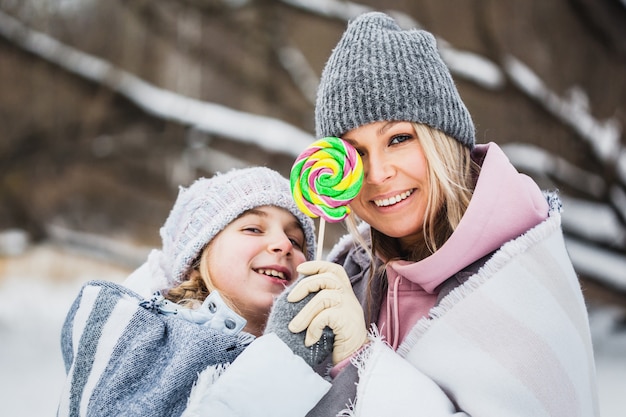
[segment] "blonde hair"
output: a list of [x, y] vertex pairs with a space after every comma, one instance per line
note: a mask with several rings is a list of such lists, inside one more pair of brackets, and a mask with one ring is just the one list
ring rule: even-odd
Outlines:
[[476, 163], [472, 161], [469, 148], [453, 138], [438, 130], [423, 124], [413, 123], [414, 128], [427, 161], [427, 178], [430, 190], [427, 200], [424, 222], [422, 226], [423, 239], [409, 249], [402, 249], [398, 239], [390, 237], [372, 228], [372, 251], [387, 261], [394, 259], [403, 259], [411, 261], [418, 261], [427, 257], [440, 248], [452, 234], [461, 220], [470, 202], [480, 168]]
[[200, 255], [193, 263], [188, 274], [188, 278], [177, 286], [170, 289], [166, 292], [165, 297], [169, 300], [190, 308], [197, 308], [215, 288], [208, 273], [208, 264], [207, 259], [210, 252], [210, 243], [200, 253]]

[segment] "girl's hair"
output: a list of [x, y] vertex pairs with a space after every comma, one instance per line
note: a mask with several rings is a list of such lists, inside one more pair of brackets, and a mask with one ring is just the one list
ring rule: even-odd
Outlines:
[[195, 308], [201, 304], [211, 291], [215, 289], [213, 284], [208, 274], [208, 263], [205, 259], [204, 263], [206, 272], [204, 275], [207, 279], [203, 278], [201, 267], [203, 264], [202, 259], [207, 258], [210, 251], [210, 243], [200, 252], [200, 256], [193, 262], [187, 279], [183, 281], [177, 286], [170, 289], [166, 292], [165, 297], [169, 300], [191, 308]]

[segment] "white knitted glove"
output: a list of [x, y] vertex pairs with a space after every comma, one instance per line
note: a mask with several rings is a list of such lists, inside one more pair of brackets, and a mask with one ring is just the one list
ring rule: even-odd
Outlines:
[[339, 264], [323, 261], [312, 261], [301, 264], [298, 268], [298, 272], [308, 276], [302, 280], [292, 289], [287, 298], [288, 302], [296, 302], [304, 298], [310, 293], [318, 292], [302, 309], [288, 325], [291, 332], [297, 333], [307, 329], [305, 341], [305, 346], [311, 346], [319, 340], [325, 327], [330, 327], [335, 335], [332, 356], [333, 363], [336, 364], [347, 358], [362, 347], [367, 341], [367, 331], [364, 318], [363, 310], [354, 293], [347, 274]]

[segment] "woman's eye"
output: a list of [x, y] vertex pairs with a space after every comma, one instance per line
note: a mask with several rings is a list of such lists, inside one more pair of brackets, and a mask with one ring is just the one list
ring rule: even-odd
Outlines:
[[412, 138], [412, 136], [407, 134], [404, 134], [400, 135], [396, 135], [391, 138], [390, 143], [391, 145], [396, 144], [402, 143]]
[[250, 227], [245, 227], [243, 230], [247, 232], [256, 233], [262, 233], [262, 230], [260, 228], [256, 227], [248, 226]]

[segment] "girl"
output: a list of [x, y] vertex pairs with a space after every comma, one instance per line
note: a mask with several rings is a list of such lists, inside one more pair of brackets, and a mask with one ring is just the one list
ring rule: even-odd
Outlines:
[[[298, 271], [308, 276], [284, 293], [274, 305], [267, 327], [303, 359], [327, 326], [333, 329], [332, 388], [306, 416], [583, 416], [599, 415], [594, 363], [587, 313], [577, 277], [567, 253], [560, 225], [560, 201], [554, 193], [543, 193], [530, 178], [517, 172], [496, 144], [475, 145], [474, 124], [437, 50], [433, 35], [422, 30], [402, 30], [390, 16], [375, 12], [362, 15], [352, 21], [327, 62], [321, 78], [316, 105], [316, 137], [339, 136], [353, 145], [363, 157], [365, 184], [350, 208], [363, 222], [333, 248], [327, 262], [304, 262]], [[320, 292], [302, 306], [300, 299], [316, 291]], [[366, 337], [371, 324], [375, 331]]]
[[161, 231], [162, 248], [151, 252], [146, 262], [121, 285], [102, 281], [89, 282], [83, 288], [70, 310], [62, 331], [62, 350], [68, 376], [58, 411], [58, 416], [180, 416], [193, 385], [203, 370], [205, 379], [216, 378], [263, 330], [274, 298], [297, 277], [296, 267], [314, 255], [314, 227], [312, 221], [298, 210], [291, 198], [288, 181], [273, 170], [259, 167], [232, 171], [207, 179], [203, 178], [181, 191]]

